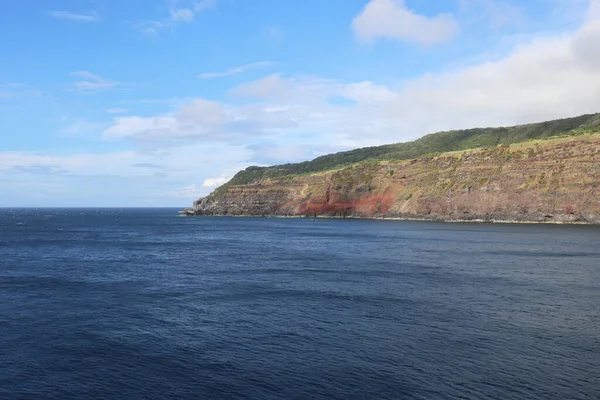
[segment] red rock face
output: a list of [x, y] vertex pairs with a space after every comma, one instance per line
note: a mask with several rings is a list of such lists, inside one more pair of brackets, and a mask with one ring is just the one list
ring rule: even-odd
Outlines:
[[296, 208], [298, 214], [330, 214], [359, 213], [366, 216], [373, 216], [387, 213], [395, 200], [393, 193], [388, 189], [382, 194], [368, 194], [358, 197], [336, 192], [335, 190], [329, 189], [327, 198], [312, 198], [299, 204]]

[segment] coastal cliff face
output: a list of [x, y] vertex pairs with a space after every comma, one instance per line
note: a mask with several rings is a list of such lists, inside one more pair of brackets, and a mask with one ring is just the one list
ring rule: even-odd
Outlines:
[[544, 140], [476, 150], [460, 151], [402, 161], [365, 162], [332, 171], [270, 179], [260, 179], [247, 184], [229, 186], [195, 202], [193, 208], [184, 210], [184, 215], [349, 217], [414, 219], [600, 223], [600, 133], [578, 137]]

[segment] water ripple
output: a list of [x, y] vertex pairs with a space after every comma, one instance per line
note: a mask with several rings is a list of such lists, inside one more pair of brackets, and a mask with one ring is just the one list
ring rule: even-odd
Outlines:
[[450, 224], [386, 221], [214, 218], [178, 218], [175, 210], [0, 210], [0, 399], [281, 399], [593, 399], [600, 393], [600, 316], [597, 309], [600, 302], [600, 228], [584, 226], [561, 226]]

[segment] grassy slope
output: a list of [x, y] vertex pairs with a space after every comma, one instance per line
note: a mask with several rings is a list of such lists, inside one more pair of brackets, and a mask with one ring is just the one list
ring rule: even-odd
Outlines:
[[215, 190], [214, 195], [222, 194], [229, 186], [247, 184], [257, 180], [325, 171], [364, 161], [406, 160], [427, 154], [496, 146], [500, 144], [505, 145], [527, 141], [565, 135], [573, 136], [586, 133], [600, 129], [600, 113], [583, 115], [577, 117], [511, 127], [489, 128], [481, 128], [443, 132], [428, 135], [411, 142], [364, 148], [322, 156], [311, 161], [267, 167], [249, 167], [245, 170], [237, 173], [229, 182]]

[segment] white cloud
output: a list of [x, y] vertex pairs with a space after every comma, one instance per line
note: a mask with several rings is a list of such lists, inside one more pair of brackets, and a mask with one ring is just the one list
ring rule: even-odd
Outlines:
[[93, 82], [89, 81], [80, 81], [73, 84], [74, 89], [80, 91], [97, 91], [103, 89], [107, 89], [115, 87], [118, 84], [114, 82], [102, 81]]
[[173, 21], [177, 21], [188, 22], [193, 20], [195, 16], [194, 12], [192, 10], [185, 8], [181, 8], [183, 9], [174, 9], [170, 10], [170, 14], [172, 22]]
[[303, 77], [285, 78], [279, 73], [274, 73], [258, 80], [239, 85], [230, 91], [230, 94], [244, 98], [252, 98], [273, 101], [288, 102], [301, 99], [304, 101], [308, 98], [324, 98], [331, 95], [332, 90], [337, 90], [341, 87], [335, 80], [312, 77]]
[[102, 79], [101, 77], [95, 74], [91, 73], [87, 71], [75, 71], [70, 73], [72, 74], [70, 75], [77, 77], [88, 80], [95, 81], [101, 81]]
[[160, 116], [146, 118], [134, 116], [118, 117], [114, 119], [114, 124], [103, 132], [103, 137], [109, 139], [115, 139], [133, 137], [142, 134], [144, 134], [151, 137], [163, 131], [171, 131], [177, 128], [177, 120], [171, 116], [166, 115]]
[[203, 138], [216, 141], [225, 139], [227, 133], [226, 124], [231, 123], [234, 119], [228, 112], [225, 106], [219, 103], [202, 99], [196, 99], [185, 104], [174, 114], [167, 114], [150, 117], [128, 116], [114, 118], [112, 126], [103, 132], [103, 138], [108, 139], [130, 139], [140, 143], [159, 142], [168, 142]]
[[247, 166], [244, 160], [250, 156], [250, 152], [242, 147], [219, 144], [199, 144], [153, 152], [142, 152], [128, 151], [96, 154], [88, 153], [65, 155], [42, 155], [29, 152], [0, 152], [0, 174], [8, 183], [0, 199], [0, 206], [31, 205], [62, 206], [77, 205], [102, 206], [135, 206], [144, 205], [167, 206], [185, 206], [199, 196], [208, 194], [210, 190], [199, 183], [211, 176], [226, 176], [232, 168], [236, 171]]
[[230, 178], [224, 177], [218, 177], [214, 178], [209, 178], [205, 179], [202, 186], [206, 188], [212, 188], [223, 185], [224, 184], [232, 178], [228, 177]]
[[590, 8], [588, 14], [588, 18], [591, 19], [600, 19], [600, 1], [598, 0], [591, 0]]
[[160, 20], [149, 20], [136, 23], [134, 27], [142, 33], [149, 36], [154, 36], [158, 35], [159, 31], [166, 28], [172, 28], [182, 23], [188, 23], [194, 21], [196, 15], [207, 10], [215, 6], [217, 0], [166, 0], [166, 4], [169, 16], [170, 17]]
[[235, 95], [246, 97], [264, 98], [286, 96], [290, 93], [294, 86], [292, 81], [282, 79], [282, 74], [275, 73], [258, 80], [243, 84], [233, 89], [231, 92]]
[[[108, 154], [77, 154], [66, 156], [58, 156], [40, 155], [22, 152], [2, 152], [0, 155], [0, 171], [7, 171], [16, 168], [30, 168], [32, 165], [40, 168], [55, 168], [76, 175], [91, 175], [99, 173], [102, 171], [106, 174], [117, 174], [121, 173], [126, 165], [134, 159], [134, 152], [124, 152]], [[102, 164], [106, 164], [104, 170], [94, 167]]]
[[199, 78], [206, 79], [225, 77], [234, 75], [239, 74], [253, 68], [269, 66], [273, 64], [270, 62], [267, 61], [263, 62], [259, 62], [251, 63], [239, 66], [233, 67], [221, 72], [216, 72], [202, 73], [198, 75]]
[[156, 36], [160, 30], [169, 27], [173, 25], [167, 22], [157, 21], [143, 21], [135, 24], [134, 27], [139, 31], [145, 35], [150, 36]]
[[26, 167], [35, 166], [59, 169], [72, 176], [117, 176], [125, 178], [131, 178], [154, 175], [156, 168], [140, 168], [139, 165], [159, 165], [163, 167], [163, 171], [172, 178], [185, 177], [189, 178], [198, 175], [198, 165], [205, 169], [207, 174], [216, 175], [231, 161], [228, 154], [238, 158], [248, 155], [248, 151], [240, 147], [217, 144], [198, 144], [179, 148], [152, 152], [144, 152], [128, 151], [104, 153], [85, 153], [66, 155], [41, 155], [25, 152], [0, 152], [0, 171], [7, 171], [17, 167]]
[[407, 8], [403, 0], [370, 0], [361, 13], [352, 21], [352, 27], [357, 37], [362, 41], [369, 42], [380, 38], [384, 38], [427, 45], [446, 42], [454, 38], [459, 33], [459, 26], [452, 14], [441, 14], [434, 17], [429, 17], [415, 13]]
[[[522, 123], [599, 111], [600, 97], [600, 46], [600, 26], [597, 20], [589, 20], [576, 34], [534, 39], [519, 46], [507, 57], [491, 62], [487, 62], [442, 74], [425, 76], [406, 83], [399, 92], [400, 100], [394, 104], [389, 104], [387, 115], [403, 118], [410, 124], [422, 119], [421, 125], [433, 130], [457, 127]], [[433, 120], [426, 115], [436, 115]]]
[[49, 11], [49, 15], [54, 18], [65, 19], [83, 22], [97, 22], [101, 20], [96, 13], [86, 14], [82, 14], [65, 11]]
[[225, 120], [225, 111], [223, 105], [217, 102], [200, 99], [195, 99], [192, 103], [184, 105], [180, 110], [177, 117], [179, 121], [182, 125], [191, 125], [211, 127], [217, 127], [222, 125]]
[[118, 86], [122, 83], [119, 82], [107, 80], [99, 76], [94, 74], [87, 71], [76, 71], [71, 73], [72, 76], [83, 79], [72, 84], [72, 89], [77, 91], [86, 92], [93, 92], [105, 89], [110, 89]]

